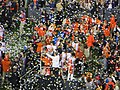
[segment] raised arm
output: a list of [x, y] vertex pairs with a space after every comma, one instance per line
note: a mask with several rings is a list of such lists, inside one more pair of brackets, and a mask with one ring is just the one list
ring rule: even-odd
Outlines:
[[55, 57], [47, 53], [46, 54], [47, 56], [52, 59]]

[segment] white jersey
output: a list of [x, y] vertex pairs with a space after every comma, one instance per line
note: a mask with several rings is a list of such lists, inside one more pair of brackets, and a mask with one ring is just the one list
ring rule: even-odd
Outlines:
[[59, 46], [60, 45], [60, 41], [57, 41], [56, 46]]
[[71, 53], [67, 53], [67, 60], [71, 57]]
[[90, 53], [89, 48], [85, 49], [84, 48], [84, 53], [87, 59], [89, 57]]
[[112, 9], [112, 5], [111, 2], [108, 6], [108, 9]]
[[53, 45], [52, 46], [54, 52], [55, 52], [57, 48], [57, 46]]
[[2, 57], [2, 51], [0, 49], [0, 60]]
[[0, 37], [3, 37], [4, 32], [4, 28], [0, 27]]
[[66, 61], [65, 60], [67, 56], [68, 55], [64, 52], [62, 52], [62, 60], [61, 58], [62, 63]]
[[60, 64], [59, 59], [60, 61], [60, 56], [59, 55], [53, 56], [49, 55], [51, 54], [46, 53], [47, 56], [52, 59], [52, 67], [59, 68]]
[[72, 42], [72, 46], [77, 52], [79, 44], [79, 43]]
[[72, 60], [72, 65], [74, 65], [74, 62], [76, 58], [74, 57], [70, 57], [69, 60]]
[[120, 33], [120, 27], [117, 27], [117, 29]]

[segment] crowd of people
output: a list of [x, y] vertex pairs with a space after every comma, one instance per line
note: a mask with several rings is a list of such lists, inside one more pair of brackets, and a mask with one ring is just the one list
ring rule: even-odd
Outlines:
[[[0, 12], [1, 10], [0, 17], [0, 67], [1, 87], [10, 86], [11, 84], [12, 89], [18, 90], [19, 89], [32, 90], [35, 88], [38, 90], [37, 86], [44, 82], [45, 77], [52, 81], [51, 78], [55, 76], [55, 80], [63, 80], [63, 82], [58, 82], [59, 87], [53, 86], [55, 90], [64, 90], [64, 85], [60, 83], [71, 82], [75, 80], [82, 82], [77, 86], [81, 88], [76, 90], [120, 90], [120, 22], [116, 16], [115, 13], [111, 13], [111, 15], [108, 21], [104, 18], [104, 13], [102, 13], [103, 16], [99, 15], [101, 14], [100, 10], [103, 8], [110, 9], [115, 8], [119, 8], [119, 0], [105, 0], [107, 1], [102, 0], [98, 1], [94, 0], [49, 0], [34, 0], [30, 3], [26, 4], [25, 0], [19, 1], [13, 0], [9, 1], [5, 0], [0, 0]], [[38, 9], [40, 10], [39, 14], [40, 16], [39, 18], [31, 17], [24, 7], [26, 8], [26, 5], [30, 9], [34, 10]], [[43, 82], [39, 81], [39, 84], [35, 78], [41, 75]], [[43, 87], [41, 86], [42, 90], [51, 90], [51, 88]], [[87, 14], [81, 14], [81, 12], [85, 12]], [[49, 83], [55, 83], [54, 81]], [[22, 4], [22, 9], [20, 8]], [[46, 8], [45, 10], [42, 8]]]

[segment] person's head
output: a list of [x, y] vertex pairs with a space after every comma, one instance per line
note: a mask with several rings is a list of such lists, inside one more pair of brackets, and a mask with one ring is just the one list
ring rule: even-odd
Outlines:
[[6, 54], [4, 60], [8, 61], [9, 59], [9, 54]]
[[18, 57], [15, 57], [15, 58], [16, 63], [19, 59]]

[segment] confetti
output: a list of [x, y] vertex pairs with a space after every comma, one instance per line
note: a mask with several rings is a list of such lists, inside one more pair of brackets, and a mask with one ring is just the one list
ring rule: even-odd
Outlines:
[[[12, 63], [8, 65], [9, 73], [5, 76], [1, 75], [2, 77], [6, 77], [5, 81], [0, 79], [1, 84], [0, 89], [3, 87], [18, 90], [63, 90], [95, 90], [99, 88], [104, 84], [108, 85], [103, 82], [108, 80], [108, 84], [111, 83], [111, 78], [115, 78], [113, 82], [119, 81], [120, 75], [114, 73], [120, 73], [120, 69], [119, 65], [120, 59], [120, 53], [119, 49], [120, 45], [119, 38], [120, 29], [119, 8], [118, 0], [107, 1], [99, 0], [101, 1], [90, 0], [84, 1], [86, 0], [63, 0], [59, 1], [55, 0], [44, 0], [33, 2], [29, 1], [26, 9], [25, 7], [27, 3], [23, 1], [18, 2], [14, 1], [10, 1], [6, 2], [0, 1], [0, 12], [1, 10], [0, 17], [0, 58], [3, 70], [5, 73], [4, 66], [5, 56], [9, 54], [8, 62]], [[97, 78], [95, 78], [99, 76], [100, 80]], [[115, 87], [117, 84], [115, 82]], [[5, 43], [4, 45], [1, 43]], [[1, 73], [1, 66], [0, 71]]]

